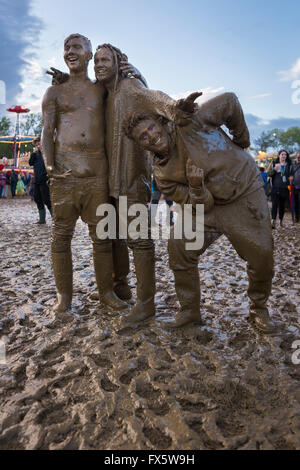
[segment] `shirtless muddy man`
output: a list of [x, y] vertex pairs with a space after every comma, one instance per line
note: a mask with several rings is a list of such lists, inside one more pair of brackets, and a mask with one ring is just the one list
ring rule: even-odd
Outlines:
[[57, 302], [54, 309], [58, 312], [66, 311], [70, 306], [72, 299], [72, 265], [71, 242], [77, 219], [81, 216], [82, 220], [88, 224], [89, 234], [93, 243], [93, 256], [96, 280], [101, 302], [111, 308], [121, 310], [129, 306], [117, 297], [113, 290], [113, 264], [111, 240], [100, 240], [96, 234], [96, 226], [100, 219], [96, 214], [96, 209], [100, 204], [109, 202], [108, 183], [108, 164], [104, 146], [104, 100], [105, 90], [99, 83], [95, 84], [87, 77], [88, 62], [93, 58], [91, 43], [87, 38], [78, 34], [74, 34], [65, 39], [64, 46], [64, 59], [69, 69], [70, 76], [68, 81], [58, 86], [50, 86], [44, 95], [42, 107], [43, 115], [42, 150], [47, 171], [50, 178], [51, 196], [53, 211], [53, 219], [51, 237], [51, 251], [53, 268], [57, 292]]

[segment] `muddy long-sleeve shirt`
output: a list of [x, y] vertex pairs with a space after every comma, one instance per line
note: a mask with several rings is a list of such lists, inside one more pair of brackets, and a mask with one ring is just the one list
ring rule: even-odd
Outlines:
[[[169, 155], [163, 158], [156, 156], [154, 160], [154, 175], [161, 192], [171, 199], [180, 204], [191, 203], [186, 165], [189, 158], [193, 163], [204, 171], [204, 184], [213, 197], [215, 205], [228, 204], [262, 187], [263, 183], [255, 162], [251, 155], [238, 145], [245, 147], [249, 145], [249, 134], [240, 104], [236, 96], [231, 93], [225, 93], [203, 104], [195, 114], [193, 121], [188, 126], [180, 128], [174, 125], [174, 145]], [[226, 124], [233, 136], [233, 140], [219, 127]]]

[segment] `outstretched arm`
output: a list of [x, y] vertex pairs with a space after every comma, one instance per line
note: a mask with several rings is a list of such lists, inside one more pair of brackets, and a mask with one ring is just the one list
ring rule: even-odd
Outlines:
[[248, 148], [250, 145], [250, 140], [249, 131], [245, 120], [243, 111], [237, 96], [233, 93], [224, 93], [202, 104], [197, 113], [197, 117], [203, 122], [216, 127], [220, 127], [224, 125], [228, 128], [230, 133], [233, 137], [233, 142], [242, 148]]
[[41, 139], [42, 153], [46, 169], [49, 177], [53, 175], [54, 168], [55, 164], [54, 153], [54, 132], [56, 127], [57, 115], [56, 104], [55, 91], [53, 87], [49, 87], [44, 96], [42, 104], [42, 135]]

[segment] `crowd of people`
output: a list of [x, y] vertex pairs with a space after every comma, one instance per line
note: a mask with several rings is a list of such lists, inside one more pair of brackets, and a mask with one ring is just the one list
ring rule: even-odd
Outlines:
[[31, 195], [32, 183], [33, 176], [29, 171], [24, 171], [18, 172], [13, 169], [8, 171], [0, 171], [0, 198], [6, 198], [10, 197], [14, 198], [17, 196]]
[[284, 149], [281, 149], [278, 153], [277, 158], [273, 160], [267, 169], [267, 171], [262, 166], [260, 169], [262, 178], [264, 182], [264, 188], [267, 196], [271, 202], [271, 210], [272, 228], [275, 229], [277, 218], [279, 216], [280, 226], [283, 227], [283, 221], [286, 209], [291, 211], [293, 222], [299, 223], [300, 219], [300, 152], [296, 154], [296, 158], [295, 163], [293, 163], [288, 152]]

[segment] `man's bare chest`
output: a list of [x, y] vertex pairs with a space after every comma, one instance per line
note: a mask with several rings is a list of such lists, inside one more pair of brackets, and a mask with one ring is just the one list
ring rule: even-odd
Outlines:
[[70, 90], [64, 91], [57, 96], [57, 103], [58, 111], [63, 113], [67, 113], [79, 111], [103, 112], [103, 98], [100, 94], [90, 90], [77, 89]]

